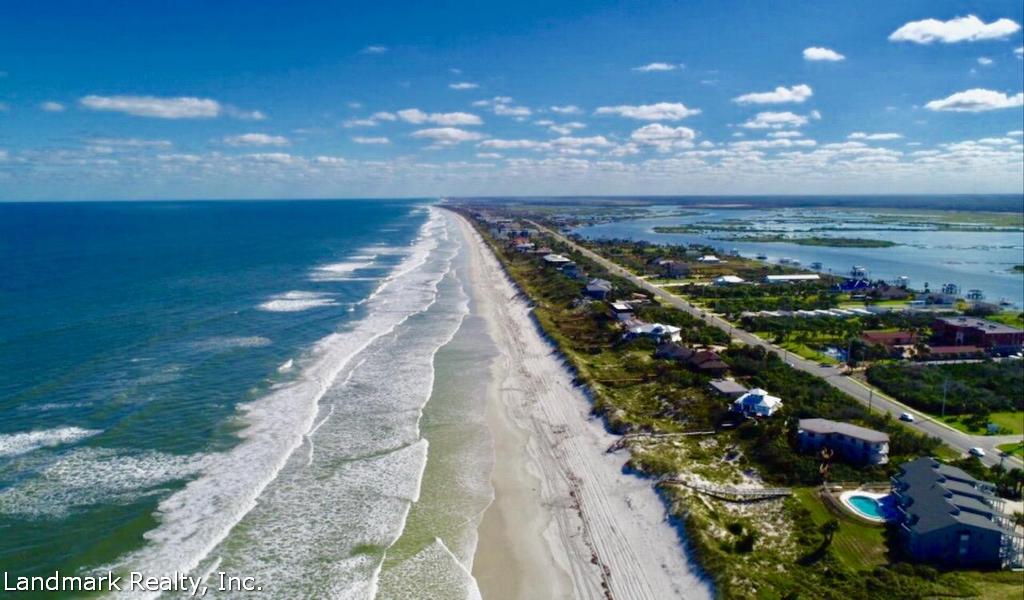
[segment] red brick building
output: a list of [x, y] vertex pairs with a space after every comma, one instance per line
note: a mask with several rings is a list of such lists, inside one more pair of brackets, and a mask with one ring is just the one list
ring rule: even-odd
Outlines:
[[1017, 352], [1024, 346], [1024, 331], [1008, 325], [974, 317], [946, 317], [936, 319], [932, 326], [936, 345], [957, 346], [977, 346], [992, 352], [1003, 354]]

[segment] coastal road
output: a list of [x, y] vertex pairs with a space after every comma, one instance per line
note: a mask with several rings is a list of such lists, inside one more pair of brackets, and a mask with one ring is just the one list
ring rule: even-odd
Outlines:
[[630, 272], [612, 261], [576, 243], [551, 229], [530, 221], [531, 224], [606, 268], [611, 272], [638, 285], [673, 306], [701, 319], [748, 345], [759, 346], [777, 353], [792, 367], [819, 377], [873, 410], [886, 412], [897, 418], [904, 412], [912, 414], [916, 421], [903, 424], [926, 434], [936, 437], [955, 450], [964, 454], [972, 447], [982, 448], [986, 455], [981, 461], [989, 466], [1002, 462], [1006, 468], [1024, 467], [1024, 462], [1013, 456], [1002, 458], [996, 446], [1020, 440], [1022, 436], [975, 436], [966, 434], [937, 421], [925, 414], [915, 410], [857, 380], [845, 375], [836, 367], [823, 365], [803, 358], [776, 346], [746, 331], [711, 313], [700, 308]]

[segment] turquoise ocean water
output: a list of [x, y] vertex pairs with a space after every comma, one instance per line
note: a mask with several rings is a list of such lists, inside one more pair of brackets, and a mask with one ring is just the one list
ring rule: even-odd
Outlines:
[[443, 597], [472, 596], [476, 588], [469, 574], [478, 518], [489, 502], [490, 443], [477, 401], [487, 367], [486, 339], [476, 332], [462, 270], [461, 242], [446, 215], [421, 201], [320, 201], [316, 202], [207, 202], [0, 204], [0, 548], [0, 572], [33, 575], [115, 568], [152, 574], [225, 572], [255, 577], [272, 597], [403, 597], [409, 582], [433, 580]]

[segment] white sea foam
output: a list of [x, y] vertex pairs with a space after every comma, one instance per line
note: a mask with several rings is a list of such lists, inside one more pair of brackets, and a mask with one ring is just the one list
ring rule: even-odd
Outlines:
[[184, 479], [197, 473], [205, 464], [207, 457], [203, 455], [180, 456], [156, 452], [147, 452], [134, 455], [123, 455], [116, 450], [100, 448], [78, 448], [45, 466], [33, 477], [0, 492], [0, 513], [28, 518], [62, 518], [77, 508], [100, 504], [117, 504], [131, 502], [145, 495], [161, 491], [160, 486], [172, 481]]
[[258, 306], [262, 310], [272, 312], [297, 312], [321, 307], [338, 305], [336, 301], [330, 294], [305, 291], [290, 291], [273, 297]]
[[[199, 477], [160, 503], [158, 510], [159, 526], [145, 534], [149, 544], [123, 559], [122, 567], [154, 574], [193, 570], [257, 504], [257, 500], [266, 489], [269, 496], [259, 503], [259, 509], [272, 510], [277, 500], [301, 494], [296, 505], [310, 504], [311, 492], [282, 485], [268, 490], [316, 422], [320, 400], [352, 359], [412, 316], [427, 310], [435, 301], [437, 285], [449, 267], [445, 259], [433, 255], [440, 242], [447, 239], [446, 219], [433, 210], [416, 244], [406, 249], [409, 253], [364, 303], [368, 315], [347, 329], [318, 341], [297, 380], [240, 409], [241, 442], [230, 450], [205, 463]], [[339, 457], [322, 453], [332, 468], [319, 483], [326, 502], [309, 507], [307, 525], [315, 531], [344, 530], [357, 515], [378, 530], [371, 538], [383, 544], [396, 537], [394, 510], [405, 511], [418, 494], [419, 478], [413, 467], [422, 469], [427, 445], [414, 434], [410, 440], [408, 426], [390, 426], [389, 442], [406, 438], [408, 444], [379, 456], [338, 465]], [[289, 518], [289, 529], [269, 521], [270, 564], [258, 563], [267, 570], [278, 564], [272, 559], [277, 552], [291, 552], [290, 543], [275, 543], [275, 536], [294, 531], [298, 523]], [[333, 573], [345, 562], [368, 562], [361, 554], [348, 561], [324, 561], [318, 567], [330, 566], [325, 576], [344, 578], [344, 573]], [[424, 380], [403, 382], [384, 372], [385, 380], [420, 388]], [[317, 431], [317, 449], [325, 444], [327, 425]], [[342, 485], [347, 481], [377, 487], [373, 490]], [[315, 556], [335, 549], [325, 546], [311, 548]], [[248, 538], [245, 527], [239, 534], [247, 537], [243, 547], [260, 540]], [[323, 521], [333, 517], [336, 527], [322, 527]], [[251, 559], [244, 555], [227, 562], [241, 563]], [[385, 406], [378, 417], [394, 414]], [[327, 423], [334, 424], [344, 422], [336, 416]], [[373, 422], [363, 435], [373, 435]], [[411, 434], [416, 432], [415, 415]], [[332, 434], [331, 439], [346, 441]], [[395, 348], [388, 348], [390, 358]]]
[[62, 427], [51, 429], [0, 435], [0, 458], [21, 455], [40, 448], [57, 446], [74, 443], [83, 439], [99, 434], [100, 430], [85, 429], [77, 427]]
[[241, 348], [251, 348], [268, 346], [272, 343], [270, 339], [262, 336], [221, 336], [195, 342], [193, 346], [201, 350], [215, 352], [232, 349]]
[[278, 373], [283, 373], [288, 372], [292, 370], [294, 366], [294, 359], [289, 359], [281, 364], [277, 369]]
[[346, 261], [327, 264], [316, 267], [310, 274], [311, 281], [341, 281], [350, 279], [352, 273], [358, 270], [373, 267], [376, 255], [366, 255], [362, 257], [353, 257], [353, 260]]

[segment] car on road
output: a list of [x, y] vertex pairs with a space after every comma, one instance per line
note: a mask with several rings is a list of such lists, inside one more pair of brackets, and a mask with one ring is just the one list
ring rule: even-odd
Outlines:
[[979, 447], [973, 447], [968, 450], [968, 454], [980, 458], [986, 455], [985, 451]]
[[907, 412], [904, 412], [899, 415], [899, 420], [912, 423], [916, 420], [915, 419], [913, 415]]

